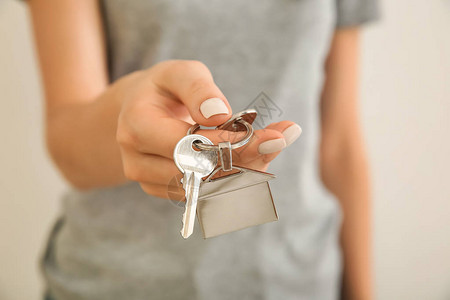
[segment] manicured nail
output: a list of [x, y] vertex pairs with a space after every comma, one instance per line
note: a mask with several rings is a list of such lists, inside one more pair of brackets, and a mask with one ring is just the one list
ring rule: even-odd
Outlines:
[[203, 115], [205, 118], [209, 118], [212, 116], [220, 114], [228, 114], [229, 112], [228, 108], [222, 99], [218, 98], [212, 98], [205, 100], [200, 106], [200, 110]]
[[275, 139], [266, 141], [260, 144], [258, 148], [258, 152], [261, 154], [268, 154], [280, 151], [286, 147], [286, 142], [283, 137], [278, 139]]
[[282, 133], [284, 137], [286, 142], [286, 146], [288, 146], [291, 144], [301, 135], [302, 131], [301, 127], [299, 125], [295, 124], [293, 124], [283, 131]]

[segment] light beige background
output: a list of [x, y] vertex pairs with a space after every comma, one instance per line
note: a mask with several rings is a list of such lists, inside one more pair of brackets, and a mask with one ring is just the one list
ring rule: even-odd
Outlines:
[[[366, 29], [363, 38], [363, 60], [361, 90], [363, 125], [365, 130], [373, 172], [374, 190], [375, 239], [374, 245], [377, 299], [411, 300], [415, 299], [440, 300], [450, 299], [450, 186], [449, 182], [450, 162], [450, 25], [450, 0], [385, 0], [383, 7], [383, 22]], [[47, 157], [42, 140], [42, 98], [25, 5], [13, 0], [0, 0], [0, 93], [1, 97], [0, 126], [0, 300], [39, 299], [41, 287], [37, 263], [46, 236], [59, 207], [58, 197], [66, 187]]]

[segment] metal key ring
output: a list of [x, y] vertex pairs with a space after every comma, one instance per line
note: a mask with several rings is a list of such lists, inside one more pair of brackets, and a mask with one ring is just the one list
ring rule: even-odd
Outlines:
[[[243, 119], [238, 119], [234, 122], [244, 125], [247, 130], [247, 132], [243, 139], [239, 141], [232, 144], [231, 145], [231, 149], [233, 150], [243, 146], [248, 143], [253, 135], [254, 131], [252, 125]], [[212, 151], [219, 151], [219, 146], [217, 145], [210, 145], [200, 142], [194, 142], [194, 145], [201, 150]], [[199, 123], [195, 124], [188, 130], [187, 134], [194, 134], [200, 127]]]

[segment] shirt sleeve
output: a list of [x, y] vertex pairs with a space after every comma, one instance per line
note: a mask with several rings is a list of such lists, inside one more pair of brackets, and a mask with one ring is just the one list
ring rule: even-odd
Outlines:
[[337, 16], [336, 23], [336, 27], [348, 27], [361, 25], [375, 20], [379, 19], [380, 13], [379, 4], [377, 0], [336, 0]]

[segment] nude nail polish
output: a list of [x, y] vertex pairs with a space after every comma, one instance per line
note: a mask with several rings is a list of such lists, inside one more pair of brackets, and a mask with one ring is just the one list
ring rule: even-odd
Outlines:
[[300, 136], [302, 132], [302, 130], [300, 126], [296, 124], [293, 124], [283, 131], [282, 133], [284, 137], [286, 142], [286, 146], [288, 146], [294, 142]]
[[261, 154], [268, 154], [280, 151], [286, 147], [286, 142], [284, 138], [278, 138], [280, 139], [275, 139], [266, 141], [260, 144], [258, 148], [258, 152]]
[[202, 114], [205, 118], [209, 118], [212, 116], [220, 114], [228, 114], [229, 112], [228, 108], [222, 99], [218, 98], [212, 98], [205, 100], [200, 106], [200, 110]]

